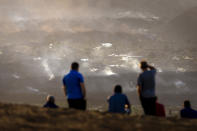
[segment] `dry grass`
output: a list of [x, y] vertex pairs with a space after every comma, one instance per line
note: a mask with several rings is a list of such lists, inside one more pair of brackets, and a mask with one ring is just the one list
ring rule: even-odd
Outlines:
[[63, 108], [57, 109], [47, 109], [39, 107], [27, 105], [2, 104], [1, 104], [0, 105], [0, 130], [15, 130], [13, 131], [20, 130], [62, 130], [77, 131], [82, 130], [86, 131], [89, 130], [93, 131], [112, 130], [118, 131], [123, 130], [154, 130], [160, 131], [165, 130], [175, 130], [179, 131], [186, 130], [197, 130], [197, 120], [191, 120], [175, 118], [162, 118], [143, 116], [130, 116], [118, 114], [104, 113], [105, 112], [87, 111], [88, 112], [67, 109]]

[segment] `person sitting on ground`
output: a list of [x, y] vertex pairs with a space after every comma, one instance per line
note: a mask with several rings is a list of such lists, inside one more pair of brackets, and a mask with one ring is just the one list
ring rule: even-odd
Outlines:
[[183, 108], [180, 112], [181, 117], [184, 118], [197, 118], [197, 111], [192, 109], [191, 106], [190, 102], [191, 101], [187, 100], [185, 101], [184, 102], [184, 110]]
[[57, 108], [59, 107], [55, 104], [55, 100], [54, 96], [47, 95], [49, 96], [47, 96], [47, 101], [45, 105], [42, 107], [49, 108]]
[[[130, 104], [128, 99], [126, 95], [122, 94], [122, 87], [120, 85], [116, 85], [114, 89], [114, 94], [108, 99], [109, 107], [109, 112], [118, 113], [129, 113], [131, 112], [130, 108]], [[125, 111], [125, 107], [126, 105], [127, 109]]]
[[165, 117], [166, 116], [165, 113], [165, 109], [163, 104], [158, 103], [158, 98], [156, 96], [156, 116]]

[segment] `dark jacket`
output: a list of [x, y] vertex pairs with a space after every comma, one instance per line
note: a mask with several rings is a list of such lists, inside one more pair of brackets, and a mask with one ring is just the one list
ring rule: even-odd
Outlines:
[[180, 113], [181, 117], [184, 118], [197, 118], [197, 111], [192, 109], [193, 108], [185, 108], [181, 110]]
[[125, 113], [125, 105], [127, 104], [129, 107], [130, 109], [130, 104], [128, 100], [127, 96], [121, 93], [114, 93], [116, 94], [112, 95], [108, 101], [109, 103], [109, 112], [120, 113]]
[[57, 105], [53, 103], [48, 102], [42, 107], [49, 108], [58, 108], [58, 106]]

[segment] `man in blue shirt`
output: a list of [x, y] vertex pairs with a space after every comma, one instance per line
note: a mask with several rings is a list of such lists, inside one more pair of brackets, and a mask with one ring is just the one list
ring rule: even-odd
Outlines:
[[[130, 104], [126, 95], [122, 94], [122, 87], [120, 85], [116, 85], [114, 89], [114, 95], [113, 95], [108, 99], [109, 107], [109, 112], [118, 113], [130, 113]], [[125, 107], [127, 107], [127, 110], [125, 110]]]
[[73, 62], [71, 66], [71, 70], [68, 74], [64, 76], [63, 81], [63, 87], [65, 95], [66, 97], [67, 95], [68, 105], [69, 103], [69, 108], [72, 108], [84, 110], [86, 109], [86, 99], [85, 101], [86, 92], [85, 88], [84, 79], [81, 73], [78, 72], [79, 68], [79, 64], [77, 62]]
[[180, 114], [182, 118], [197, 118], [197, 111], [192, 109], [191, 106], [190, 101], [186, 100], [185, 102], [184, 100], [184, 110], [183, 108], [180, 112]]
[[144, 112], [147, 115], [156, 115], [156, 107], [155, 102], [156, 104], [155, 87], [155, 80], [156, 70], [153, 66], [147, 65], [149, 64], [145, 61], [142, 61], [140, 65], [141, 70], [142, 68], [142, 72], [139, 76], [137, 82], [137, 86], [138, 92]]

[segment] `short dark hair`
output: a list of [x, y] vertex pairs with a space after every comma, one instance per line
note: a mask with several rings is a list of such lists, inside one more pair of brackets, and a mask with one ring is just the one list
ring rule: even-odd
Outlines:
[[74, 70], [78, 70], [79, 66], [80, 65], [76, 62], [73, 62], [71, 65], [71, 69]]
[[122, 89], [121, 85], [116, 85], [114, 89], [114, 92], [117, 93], [122, 93]]
[[145, 69], [148, 68], [148, 65], [146, 61], [141, 61], [140, 63], [141, 69]]
[[184, 103], [184, 107], [186, 108], [190, 108], [191, 106], [190, 101], [189, 100], [185, 100]]
[[50, 103], [55, 103], [55, 97], [53, 96], [48, 95], [47, 97], [47, 101]]

